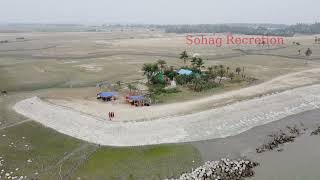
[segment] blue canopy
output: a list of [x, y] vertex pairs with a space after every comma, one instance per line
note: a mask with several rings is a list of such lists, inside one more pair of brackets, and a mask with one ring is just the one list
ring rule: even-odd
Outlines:
[[184, 69], [180, 69], [177, 73], [180, 75], [191, 75], [192, 73], [192, 71], [190, 70]]
[[111, 97], [117, 96], [119, 94], [116, 92], [102, 92], [98, 94], [100, 97], [110, 98]]
[[138, 101], [146, 99], [144, 97], [144, 96], [129, 96], [129, 99], [131, 100]]

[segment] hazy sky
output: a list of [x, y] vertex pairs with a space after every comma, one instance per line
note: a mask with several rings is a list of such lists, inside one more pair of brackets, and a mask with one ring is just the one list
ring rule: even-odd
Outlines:
[[218, 0], [136, 0], [37, 0], [0, 0], [0, 23], [78, 23], [82, 24], [121, 23], [142, 23], [165, 24], [196, 24], [207, 23], [211, 24], [218, 23], [276, 23], [293, 24], [300, 22], [312, 23], [320, 20], [320, 0]]

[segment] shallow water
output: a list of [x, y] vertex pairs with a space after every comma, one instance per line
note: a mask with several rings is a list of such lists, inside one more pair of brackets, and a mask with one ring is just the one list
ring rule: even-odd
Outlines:
[[[217, 160], [224, 157], [234, 158], [245, 157], [258, 161], [261, 165], [255, 169], [256, 175], [251, 179], [256, 180], [313, 180], [320, 179], [320, 173], [319, 169], [320, 165], [320, 136], [310, 136], [310, 131], [316, 128], [320, 125], [320, 109], [309, 111], [288, 117], [281, 120], [257, 127], [235, 136], [220, 139], [191, 143], [198, 148], [201, 153], [204, 160]], [[271, 151], [260, 154], [255, 153], [255, 148], [267, 141], [267, 136], [282, 129], [286, 129], [286, 126], [301, 125], [301, 122], [308, 129], [307, 133], [295, 139], [295, 142], [281, 146], [285, 150], [281, 152]]]

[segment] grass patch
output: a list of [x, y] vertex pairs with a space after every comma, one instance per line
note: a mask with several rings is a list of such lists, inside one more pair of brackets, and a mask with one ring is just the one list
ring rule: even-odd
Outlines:
[[168, 177], [177, 176], [183, 172], [188, 171], [193, 167], [195, 167], [201, 164], [201, 159], [197, 150], [192, 145], [160, 145], [158, 146], [124, 148], [118, 148], [104, 147], [100, 149], [94, 154], [90, 158], [86, 164], [79, 168], [76, 174], [76, 177], [80, 177], [86, 179], [130, 179], [141, 180], [162, 179]]
[[[39, 176], [43, 173], [48, 169], [55, 166], [57, 162], [74, 149], [81, 145], [82, 141], [69, 137], [47, 128], [45, 128], [39, 124], [32, 122], [25, 123], [0, 131], [0, 154], [5, 160], [5, 165], [4, 169], [9, 172], [12, 171], [16, 173], [16, 175], [22, 176], [26, 176], [30, 178], [34, 177], [35, 178]], [[15, 168], [19, 168], [19, 171], [15, 172]], [[33, 162], [26, 162], [29, 160]], [[38, 175], [35, 174], [37, 171]]]
[[[176, 176], [201, 164], [201, 158], [197, 149], [191, 145], [162, 145], [142, 147], [119, 148], [111, 147], [99, 147], [73, 138], [59, 133], [34, 122], [28, 122], [0, 131], [0, 154], [5, 160], [5, 166], [1, 167], [8, 172], [14, 171], [14, 175], [21, 176], [26, 176], [31, 179], [32, 178], [56, 180], [61, 177], [65, 179], [75, 179], [79, 177], [92, 180], [95, 179], [123, 179], [144, 180], [161, 179], [168, 177]], [[16, 167], [20, 170], [15, 171]], [[30, 159], [32, 162], [26, 162]]]
[[199, 92], [191, 91], [189, 88], [185, 87], [179, 86], [179, 92], [175, 93], [163, 93], [155, 95], [156, 103], [171, 103], [185, 101], [192, 100], [204, 97], [210, 96], [215, 94], [222, 93], [233, 90], [239, 89], [244, 87], [248, 87], [251, 83], [247, 81], [232, 81], [230, 82], [226, 82], [223, 86], [219, 86], [215, 88], [209, 89]]

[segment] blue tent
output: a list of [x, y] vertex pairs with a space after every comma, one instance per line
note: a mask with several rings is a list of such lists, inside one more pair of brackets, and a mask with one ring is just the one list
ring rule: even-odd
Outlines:
[[97, 95], [100, 96], [102, 98], [110, 98], [118, 95], [118, 93], [116, 92], [102, 92]]
[[193, 72], [190, 70], [184, 69], [180, 69], [177, 73], [180, 75], [191, 75]]
[[129, 99], [135, 101], [140, 101], [145, 99], [144, 96], [129, 96]]

